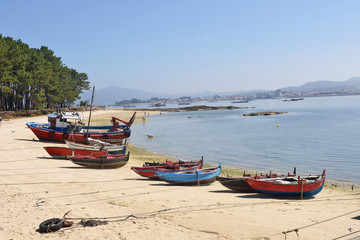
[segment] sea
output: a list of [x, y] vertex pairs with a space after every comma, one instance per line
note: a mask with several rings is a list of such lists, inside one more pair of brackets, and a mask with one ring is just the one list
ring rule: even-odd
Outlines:
[[[222, 166], [254, 170], [260, 173], [276, 172], [285, 173], [292, 172], [295, 166], [298, 175], [321, 174], [325, 168], [327, 179], [354, 184], [360, 184], [360, 179], [358, 175], [360, 171], [360, 95], [353, 96], [314, 97], [296, 101], [284, 101], [280, 99], [252, 100], [247, 103], [233, 103], [229, 101], [215, 102], [202, 102], [192, 103], [192, 105], [225, 106], [235, 106], [242, 109], [181, 112], [162, 112], [156, 115], [144, 116], [145, 120], [140, 124], [132, 126], [131, 143], [148, 150], [186, 160], [199, 160], [203, 155], [205, 163], [217, 165], [221, 162]], [[263, 116], [242, 116], [246, 113], [266, 111], [287, 112], [283, 114]], [[173, 104], [164, 107], [185, 107]], [[152, 134], [154, 138], [149, 138], [146, 134]]]

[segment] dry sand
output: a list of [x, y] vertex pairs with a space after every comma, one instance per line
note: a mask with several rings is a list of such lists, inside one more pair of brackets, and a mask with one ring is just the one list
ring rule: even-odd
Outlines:
[[[235, 193], [225, 188], [217, 182], [207, 186], [177, 186], [158, 181], [153, 181], [142, 178], [133, 172], [129, 167], [143, 165], [138, 156], [132, 154], [129, 162], [124, 168], [107, 170], [97, 170], [80, 167], [67, 160], [52, 160], [43, 148], [45, 146], [58, 146], [63, 144], [39, 142], [31, 130], [26, 128], [25, 123], [30, 121], [47, 122], [46, 116], [3, 121], [0, 130], [1, 141], [0, 152], [0, 177], [1, 203], [0, 239], [174, 239], [352, 239], [360, 239], [360, 204], [358, 191], [342, 190], [327, 187], [312, 199], [301, 200], [289, 199], [276, 199], [258, 194]], [[61, 218], [67, 211], [71, 211], [66, 217], [76, 218], [72, 227], [63, 228], [56, 232], [42, 234], [37, 231], [39, 224], [43, 221], [54, 217]], [[109, 220], [108, 224], [94, 227], [84, 227], [78, 224], [82, 218], [98, 218]], [[113, 111], [94, 112], [94, 119], [113, 114]], [[116, 116], [128, 118], [132, 113], [118, 112]], [[298, 228], [298, 237], [294, 230]], [[284, 231], [290, 231], [285, 236]]]

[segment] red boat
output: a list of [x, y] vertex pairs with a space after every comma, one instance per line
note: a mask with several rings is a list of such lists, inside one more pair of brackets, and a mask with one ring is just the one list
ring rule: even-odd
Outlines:
[[50, 155], [54, 158], [61, 159], [68, 159], [68, 157], [72, 156], [81, 155], [85, 155], [90, 156], [95, 155], [99, 156], [108, 154], [107, 150], [98, 150], [78, 149], [74, 149], [63, 147], [44, 147], [44, 148], [48, 153]]
[[324, 185], [325, 179], [325, 169], [322, 175], [301, 177], [294, 177], [290, 176], [277, 178], [267, 178], [259, 179], [249, 178], [245, 180], [253, 189], [261, 193], [269, 194], [275, 196], [299, 197], [297, 196], [306, 197], [310, 197], [315, 195], [319, 193], [322, 189]]
[[[258, 175], [251, 177], [251, 175], [244, 172], [244, 173], [242, 177], [222, 177], [218, 176], [216, 180], [220, 182], [221, 184], [229, 189], [239, 192], [257, 192], [253, 189], [249, 185], [245, 180], [251, 178], [256, 179], [271, 178], [284, 177], [284, 175], [279, 175], [275, 173], [270, 172], [270, 174], [262, 175], [262, 173], [259, 177]], [[292, 174], [288, 173], [287, 175], [288, 177], [292, 177], [296, 176], [296, 168], [294, 168], [294, 173]]]
[[192, 163], [196, 163], [199, 161], [193, 161], [191, 162], [179, 160], [180, 161], [170, 161], [166, 160], [165, 162], [145, 162], [143, 165], [143, 167], [148, 166], [164, 166], [176, 164], [183, 164]]
[[90, 156], [86, 155], [84, 156], [80, 155], [74, 156], [69, 157], [70, 160], [75, 164], [90, 168], [104, 169], [115, 168], [119, 168], [127, 164], [129, 157], [130, 153], [126, 154], [128, 155], [106, 155], [98, 156], [100, 155], [94, 156]]
[[149, 166], [137, 167], [132, 166], [131, 169], [138, 174], [143, 177], [146, 177], [152, 179], [160, 179], [156, 174], [157, 171], [165, 172], [168, 171], [178, 171], [181, 169], [194, 169], [196, 168], [201, 169], [203, 164], [203, 158], [200, 159], [202, 160], [196, 161], [187, 162], [185, 161], [173, 162], [169, 162], [158, 165]]
[[[61, 114], [55, 113], [48, 115], [48, 123], [43, 123], [29, 122], [25, 124], [32, 130], [39, 140], [46, 141], [65, 142], [66, 139], [78, 143], [85, 143], [89, 137], [113, 143], [122, 142], [123, 139], [130, 137], [131, 132], [130, 127], [135, 119], [136, 111], [128, 122], [116, 117], [112, 117], [112, 125], [106, 126], [85, 126], [85, 118], [77, 113], [62, 112]], [[119, 122], [125, 123], [121, 126]]]

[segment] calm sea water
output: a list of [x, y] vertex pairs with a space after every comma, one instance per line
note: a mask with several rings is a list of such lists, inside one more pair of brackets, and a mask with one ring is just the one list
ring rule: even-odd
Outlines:
[[[147, 121], [132, 127], [131, 143], [152, 151], [188, 160], [196, 160], [203, 156], [206, 162], [214, 164], [221, 162], [223, 166], [236, 167], [266, 172], [291, 172], [295, 166], [298, 174], [320, 174], [325, 168], [329, 179], [359, 184], [360, 178], [357, 177], [360, 171], [360, 96], [306, 98], [301, 101], [285, 102], [280, 99], [262, 100], [251, 101], [247, 103], [220, 102], [214, 103], [198, 103], [196, 104], [249, 107], [255, 107], [247, 109], [169, 113], [165, 112], [160, 115], [151, 116], [152, 121]], [[246, 112], [283, 111], [289, 113], [279, 115], [248, 117], [241, 116]], [[152, 139], [147, 138], [147, 133], [154, 135]]]

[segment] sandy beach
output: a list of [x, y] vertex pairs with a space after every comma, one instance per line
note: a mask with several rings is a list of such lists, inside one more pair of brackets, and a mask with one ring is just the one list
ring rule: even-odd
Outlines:
[[[131, 151], [129, 163], [120, 169], [95, 170], [78, 166], [67, 160], [52, 159], [42, 147], [47, 146], [60, 146], [66, 144], [39, 142], [30, 129], [26, 128], [25, 122], [47, 122], [47, 116], [36, 117], [3, 120], [0, 130], [1, 141], [0, 152], [0, 177], [1, 203], [0, 239], [125, 239], [129, 240], [138, 239], [215, 239], [272, 239], [360, 239], [360, 200], [359, 189], [335, 187], [328, 183], [322, 191], [313, 198], [304, 200], [290, 199], [278, 199], [255, 193], [237, 193], [227, 189], [218, 182], [205, 186], [180, 186], [142, 178], [131, 170], [130, 166], [142, 166], [143, 156]], [[74, 225], [55, 232], [42, 234], [37, 231], [40, 223], [51, 218], [61, 218], [69, 211], [67, 218], [73, 218]], [[105, 120], [107, 125], [112, 115], [128, 120], [132, 112], [117, 110], [110, 111], [95, 111], [92, 116], [95, 123]], [[79, 224], [81, 219], [97, 219], [108, 223], [93, 227], [85, 227]], [[137, 121], [141, 121], [144, 112], [139, 112]], [[156, 155], [152, 155], [153, 161], [157, 160]]]

